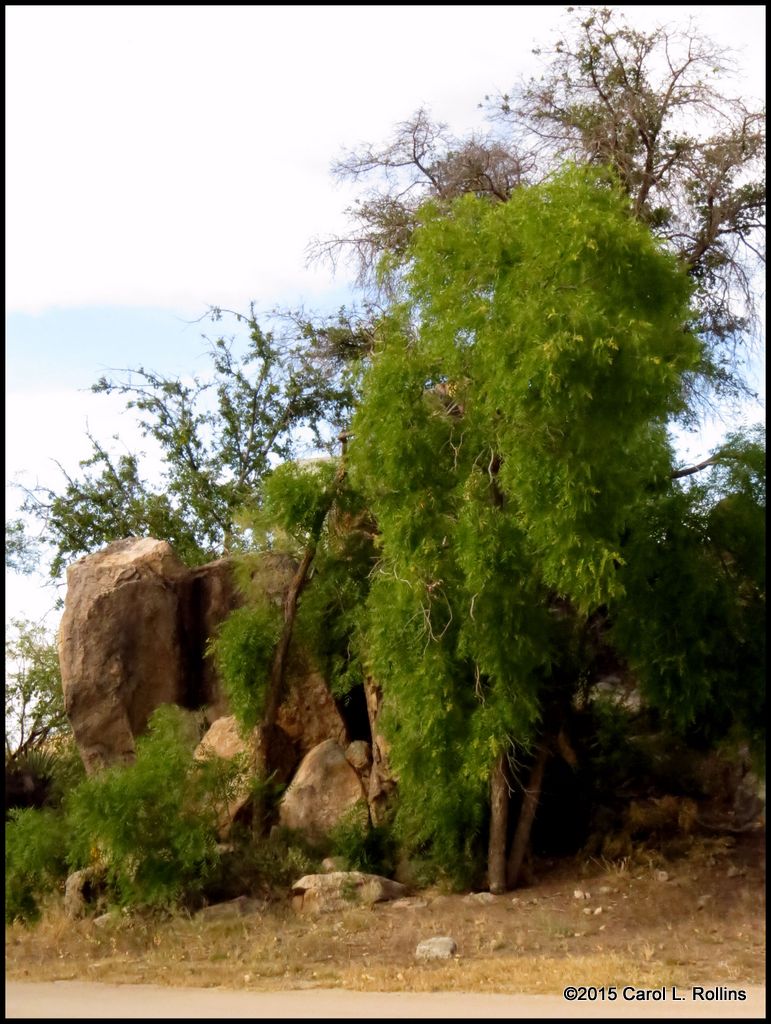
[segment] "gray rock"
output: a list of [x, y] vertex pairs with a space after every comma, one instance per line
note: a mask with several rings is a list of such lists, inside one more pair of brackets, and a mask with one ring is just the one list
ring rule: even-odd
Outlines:
[[96, 881], [99, 875], [98, 869], [90, 867], [73, 872], [65, 881], [64, 908], [65, 915], [72, 920], [85, 916], [89, 908], [88, 890]]
[[321, 866], [324, 873], [341, 872], [345, 872], [348, 866], [344, 857], [338, 856], [331, 856], [324, 859]]
[[266, 901], [241, 896], [231, 900], [206, 906], [197, 912], [196, 916], [208, 920], [217, 920], [260, 913], [264, 912], [267, 907]]
[[418, 943], [415, 953], [416, 959], [451, 959], [456, 952], [457, 946], [454, 940], [448, 936], [439, 936], [423, 940]]
[[372, 763], [372, 751], [369, 743], [362, 740], [357, 740], [350, 743], [345, 751], [346, 758], [353, 768], [361, 775], [368, 774]]
[[463, 897], [463, 902], [469, 904], [490, 904], [496, 902], [496, 897], [493, 893], [487, 892], [478, 892], [474, 893], [470, 893]]
[[393, 901], [390, 905], [391, 906], [396, 909], [422, 909], [428, 907], [428, 902], [426, 899], [419, 897], [404, 897]]
[[338, 871], [325, 874], [309, 875], [299, 879], [292, 887], [294, 909], [315, 912], [336, 911], [349, 908], [353, 905], [362, 904], [369, 905], [388, 900], [398, 899], [407, 895], [408, 891], [406, 886], [385, 877], [354, 871]]

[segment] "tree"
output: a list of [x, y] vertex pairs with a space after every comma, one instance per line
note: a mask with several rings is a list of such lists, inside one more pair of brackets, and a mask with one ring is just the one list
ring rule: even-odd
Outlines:
[[[168, 540], [188, 563], [197, 564], [244, 547], [244, 533], [239, 523], [239, 511], [258, 500], [258, 484], [271, 465], [294, 456], [303, 435], [319, 449], [334, 443], [335, 427], [344, 421], [353, 399], [350, 381], [323, 351], [323, 342], [329, 345], [337, 338], [334, 325], [321, 321], [316, 326], [325, 333], [311, 354], [304, 335], [312, 328], [308, 319], [294, 317], [297, 338], [262, 331], [252, 310], [249, 316], [231, 314], [248, 332], [248, 339], [240, 355], [234, 338], [216, 338], [210, 345], [212, 375], [190, 382], [146, 369], [126, 370], [116, 381], [104, 377], [93, 386], [94, 392], [126, 396], [128, 409], [136, 409], [143, 434], [156, 443], [164, 462], [163, 481], [152, 484], [142, 476], [140, 457], [132, 452], [114, 457], [107, 446], [89, 434], [93, 454], [81, 463], [82, 477], [66, 476], [67, 487], [61, 495], [46, 487], [28, 493], [24, 509], [43, 520], [47, 539], [56, 547], [50, 573], [57, 578], [70, 558], [119, 538], [148, 535]], [[212, 320], [222, 320], [223, 310], [213, 309]]]
[[[552, 751], [572, 757], [565, 730], [574, 698], [590, 672], [596, 622], [625, 599], [624, 570], [631, 551], [627, 537], [645, 529], [646, 497], [675, 487], [666, 422], [684, 406], [684, 379], [702, 359], [702, 344], [687, 324], [691, 286], [688, 277], [629, 211], [628, 198], [613, 171], [571, 168], [538, 186], [516, 190], [505, 204], [470, 195], [424, 206], [406, 252], [403, 299], [384, 321], [353, 426], [350, 469], [378, 521], [380, 558], [369, 596], [367, 649], [372, 671], [383, 687], [394, 768], [400, 780], [400, 820], [405, 830], [449, 864], [469, 866], [492, 791], [488, 877], [494, 889], [516, 883], [545, 761]], [[511, 770], [519, 771], [522, 789], [529, 790], [506, 867], [505, 789]], [[519, 769], [530, 761], [530, 781]]]
[[48, 634], [45, 627], [26, 620], [12, 620], [6, 639], [5, 737], [6, 749], [6, 766], [11, 762], [21, 763], [31, 751], [45, 751], [51, 740], [69, 730], [64, 704], [56, 643]]
[[660, 27], [648, 33], [631, 28], [619, 12], [609, 8], [571, 8], [570, 28], [545, 55], [544, 75], [522, 84], [514, 93], [485, 98], [485, 106], [493, 126], [489, 132], [458, 139], [422, 109], [398, 127], [392, 139], [382, 147], [367, 146], [344, 155], [333, 170], [340, 178], [375, 182], [348, 212], [354, 225], [349, 235], [316, 242], [311, 255], [338, 257], [344, 250], [354, 255], [363, 281], [393, 290], [398, 285], [411, 235], [420, 220], [418, 213], [426, 198], [447, 204], [460, 194], [470, 193], [494, 202], [507, 202], [517, 188], [543, 180], [566, 160], [613, 167], [637, 217], [681, 259], [695, 285], [693, 319], [704, 342], [701, 361], [689, 371], [689, 386], [702, 402], [712, 391], [724, 399], [747, 391], [741, 375], [742, 345], [752, 328], [755, 307], [753, 277], [761, 259], [765, 206], [764, 154], [765, 150], [764, 113], [731, 96], [724, 84], [734, 68], [729, 52], [691, 30], [680, 32]]

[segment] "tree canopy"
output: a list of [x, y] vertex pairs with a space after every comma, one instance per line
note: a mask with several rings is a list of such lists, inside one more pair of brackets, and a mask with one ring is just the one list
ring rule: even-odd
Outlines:
[[[729, 83], [736, 66], [730, 52], [690, 28], [685, 32], [662, 26], [648, 32], [632, 28], [620, 12], [607, 8], [569, 8], [568, 28], [551, 47], [535, 51], [544, 58], [543, 73], [504, 94], [486, 96], [483, 104], [491, 123], [489, 131], [459, 138], [423, 108], [397, 127], [392, 139], [381, 145], [369, 144], [344, 154], [334, 169], [340, 178], [369, 183], [349, 212], [352, 227], [349, 234], [315, 242], [310, 252], [315, 256], [353, 255], [362, 282], [395, 288], [422, 203], [428, 198], [445, 204], [469, 192], [495, 203], [506, 202], [519, 187], [541, 181], [567, 160], [614, 169], [636, 215], [683, 263], [694, 283], [693, 323], [704, 341], [701, 362], [691, 370], [690, 385], [701, 402], [716, 393], [723, 398], [747, 391], [742, 365], [755, 320], [755, 273], [763, 260], [765, 112], [732, 95]], [[385, 252], [393, 256], [384, 269], [380, 258]]]

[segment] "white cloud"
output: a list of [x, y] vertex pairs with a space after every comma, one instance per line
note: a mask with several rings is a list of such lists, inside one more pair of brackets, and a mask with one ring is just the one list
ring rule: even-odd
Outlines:
[[[10, 310], [36, 311], [55, 305], [130, 304], [201, 308], [212, 298], [241, 307], [253, 296], [269, 304], [299, 289], [312, 298], [332, 286], [328, 270], [304, 270], [304, 249], [311, 236], [335, 232], [351, 193], [334, 188], [327, 169], [342, 148], [385, 137], [393, 125], [424, 103], [460, 132], [480, 123], [479, 99], [537, 68], [530, 50], [564, 17], [563, 7], [290, 6], [11, 6], [7, 8], [7, 300]], [[691, 13], [723, 42], [751, 45], [750, 74], [762, 74], [761, 8], [628, 8], [633, 21], [675, 20]]]

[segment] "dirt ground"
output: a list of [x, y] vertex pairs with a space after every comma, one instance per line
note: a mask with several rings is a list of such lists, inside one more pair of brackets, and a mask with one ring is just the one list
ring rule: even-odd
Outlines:
[[[561, 993], [565, 986], [718, 986], [765, 985], [765, 835], [757, 832], [741, 836], [703, 838], [677, 860], [650, 853], [616, 863], [563, 861], [542, 867], [536, 884], [502, 896], [445, 894], [435, 890], [420, 893], [409, 905], [380, 904], [319, 915], [299, 914], [286, 901], [257, 913], [214, 920], [180, 916], [164, 920], [119, 914], [99, 926], [89, 919], [73, 922], [54, 909], [36, 927], [11, 926], [6, 932], [6, 977], [18, 981], [70, 980], [254, 990], [343, 989], [422, 992]], [[451, 936], [457, 944], [456, 956], [446, 961], [418, 962], [414, 952], [419, 941], [434, 936]]]

